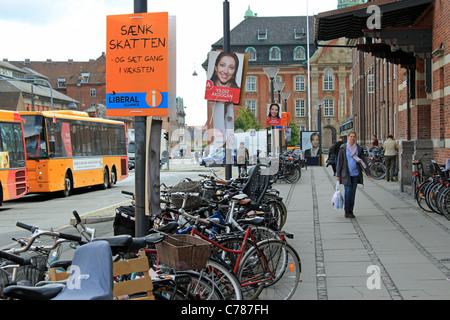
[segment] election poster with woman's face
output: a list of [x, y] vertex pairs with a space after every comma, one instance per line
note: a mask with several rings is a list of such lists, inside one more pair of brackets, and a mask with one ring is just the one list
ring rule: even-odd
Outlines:
[[243, 75], [244, 63], [244, 54], [241, 54], [229, 52], [212, 51], [209, 53], [208, 66], [206, 87], [205, 96], [206, 100], [222, 102], [231, 102], [235, 104], [239, 104], [241, 87]]

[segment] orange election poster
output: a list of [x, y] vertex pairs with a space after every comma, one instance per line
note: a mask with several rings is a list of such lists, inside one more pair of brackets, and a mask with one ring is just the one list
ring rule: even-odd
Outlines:
[[107, 43], [106, 66], [106, 82], [107, 116], [164, 116], [168, 114], [168, 12], [162, 13], [144, 13], [107, 16]]

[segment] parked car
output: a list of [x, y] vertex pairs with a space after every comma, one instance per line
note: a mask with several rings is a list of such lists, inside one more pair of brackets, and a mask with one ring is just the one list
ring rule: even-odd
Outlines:
[[[202, 158], [200, 162], [200, 166], [210, 167], [215, 166], [224, 166], [225, 164], [225, 149], [221, 148], [220, 148], [213, 154], [207, 157]], [[236, 151], [235, 149], [232, 153], [233, 161], [233, 165], [236, 161]]]

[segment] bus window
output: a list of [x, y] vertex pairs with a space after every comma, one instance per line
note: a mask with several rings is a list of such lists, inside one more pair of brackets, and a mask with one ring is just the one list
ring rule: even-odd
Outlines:
[[45, 157], [48, 155], [47, 151], [47, 147], [46, 140], [43, 128], [44, 128], [43, 117], [41, 116], [21, 116], [26, 119], [23, 123], [25, 140], [27, 153], [27, 157], [35, 158], [38, 157]]

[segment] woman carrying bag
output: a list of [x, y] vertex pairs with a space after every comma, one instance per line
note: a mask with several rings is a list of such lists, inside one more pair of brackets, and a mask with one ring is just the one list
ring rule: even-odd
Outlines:
[[351, 131], [348, 135], [348, 142], [341, 145], [339, 150], [336, 169], [337, 181], [344, 186], [344, 202], [345, 218], [355, 218], [353, 211], [354, 207], [357, 184], [363, 184], [363, 176], [362, 171], [364, 170], [370, 179], [370, 173], [368, 170], [367, 160], [362, 149], [363, 148], [356, 143], [356, 133]]

